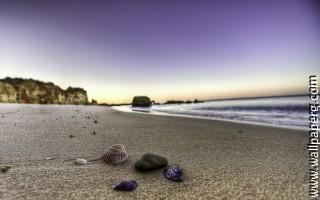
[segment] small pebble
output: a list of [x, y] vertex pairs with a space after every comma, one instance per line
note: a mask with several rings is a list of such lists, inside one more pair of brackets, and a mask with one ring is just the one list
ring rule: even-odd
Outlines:
[[94, 131], [91, 133], [95, 135], [97, 133]]
[[71, 138], [75, 137], [71, 134], [71, 135], [68, 136]]
[[94, 120], [94, 123], [98, 123], [98, 121], [96, 120]]
[[0, 170], [2, 173], [6, 173], [11, 167], [12, 166], [2, 166], [1, 168], [0, 166]]

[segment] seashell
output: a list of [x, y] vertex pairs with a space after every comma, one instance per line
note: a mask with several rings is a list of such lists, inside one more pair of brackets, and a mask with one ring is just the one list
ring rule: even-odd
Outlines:
[[125, 149], [124, 145], [120, 144], [115, 144], [113, 145], [107, 149], [106, 149], [105, 153], [102, 157], [101, 160], [102, 160], [107, 163], [116, 164], [122, 163], [128, 160], [128, 154]]
[[163, 171], [165, 177], [170, 180], [178, 182], [182, 182], [183, 181], [182, 176], [182, 170], [180, 166], [178, 165], [173, 165]]
[[137, 182], [133, 180], [128, 180], [130, 181], [123, 181], [111, 187], [115, 190], [124, 191], [131, 191], [135, 190], [138, 186]]
[[52, 160], [57, 159], [52, 157], [48, 157], [44, 159], [47, 160]]
[[75, 164], [79, 165], [83, 165], [87, 164], [87, 160], [80, 158], [79, 158], [75, 160]]

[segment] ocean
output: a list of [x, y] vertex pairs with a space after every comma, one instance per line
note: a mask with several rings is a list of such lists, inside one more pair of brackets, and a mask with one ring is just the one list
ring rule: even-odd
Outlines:
[[233, 121], [247, 123], [261, 124], [294, 128], [307, 129], [309, 125], [309, 97], [307, 95], [303, 96], [271, 97], [261, 98], [239, 99], [229, 100], [221, 100], [207, 101], [202, 103], [180, 104], [153, 105], [150, 109], [142, 109], [132, 110], [131, 106], [126, 106], [114, 107], [119, 110], [133, 112], [142, 111], [145, 113], [153, 114], [170, 115], [190, 117], [212, 119], [218, 120]]

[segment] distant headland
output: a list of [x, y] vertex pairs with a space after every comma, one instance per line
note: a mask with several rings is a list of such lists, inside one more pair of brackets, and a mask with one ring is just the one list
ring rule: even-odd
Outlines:
[[[0, 103], [15, 103], [38, 104], [64, 104], [89, 105], [112, 106], [127, 105], [131, 105], [132, 103], [111, 104], [103, 103], [99, 103], [93, 99], [90, 103], [88, 100], [87, 91], [82, 88], [76, 87], [69, 87], [65, 90], [51, 82], [46, 82], [29, 78], [30, 79], [20, 78], [15, 78], [7, 77], [0, 80]], [[180, 104], [199, 103], [204, 102], [200, 100], [196, 99], [194, 101], [186, 100], [188, 101], [180, 100], [169, 100], [162, 104]], [[148, 106], [153, 105], [157, 105], [161, 104], [149, 99], [150, 98], [146, 96], [149, 100]], [[141, 97], [138, 96], [138, 98], [143, 98]]]
[[88, 104], [88, 100], [87, 93], [84, 89], [80, 88], [72, 87], [68, 87], [65, 91], [58, 86], [51, 82], [45, 82], [37, 80], [32, 79], [14, 78], [7, 77], [3, 79], [0, 79], [0, 103], [19, 103], [42, 104]]

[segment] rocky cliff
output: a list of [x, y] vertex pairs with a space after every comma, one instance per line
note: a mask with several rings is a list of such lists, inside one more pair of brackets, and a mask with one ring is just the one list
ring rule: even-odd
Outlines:
[[50, 82], [46, 83], [44, 82], [31, 79], [13, 78], [7, 78], [3, 79], [0, 79], [0, 103], [23, 103], [46, 104], [87, 104], [88, 102], [87, 92], [81, 88], [75, 88], [69, 87], [65, 90], [62, 89], [54, 84]]

